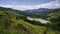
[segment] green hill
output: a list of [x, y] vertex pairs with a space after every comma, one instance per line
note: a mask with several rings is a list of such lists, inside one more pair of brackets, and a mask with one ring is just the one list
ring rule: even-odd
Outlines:
[[52, 26], [54, 27], [51, 27], [55, 30], [59, 30], [60, 32], [60, 9], [56, 9], [47, 15], [49, 19], [47, 20], [50, 20], [52, 22]]
[[[55, 34], [57, 33], [60, 34], [60, 32], [58, 31], [53, 30], [51, 28], [49, 28], [48, 27], [47, 28], [45, 26], [37, 26], [37, 25], [34, 25], [27, 22], [28, 22], [23, 20], [24, 18], [23, 17], [25, 17], [25, 16], [22, 16], [14, 11], [14, 10], [13, 11], [12, 10], [11, 11], [10, 10], [8, 11], [6, 10], [6, 7], [5, 10], [2, 9], [2, 10], [0, 9], [0, 34]], [[6, 10], [6, 11], [5, 11]]]

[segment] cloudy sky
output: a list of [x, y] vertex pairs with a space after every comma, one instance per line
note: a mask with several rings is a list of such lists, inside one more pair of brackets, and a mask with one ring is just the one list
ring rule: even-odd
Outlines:
[[11, 8], [21, 10], [28, 10], [41, 8], [50, 8], [48, 9], [55, 8], [60, 8], [60, 0], [0, 0], [0, 6], [8, 8]]

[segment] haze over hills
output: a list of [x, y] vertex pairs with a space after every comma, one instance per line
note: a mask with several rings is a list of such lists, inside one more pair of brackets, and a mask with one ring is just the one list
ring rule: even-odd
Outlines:
[[60, 34], [60, 0], [0, 0], [0, 34]]
[[[51, 9], [45, 9], [43, 8], [43, 9], [39, 9], [38, 13], [41, 10], [45, 10], [48, 11], [49, 13], [48, 13], [44, 16], [41, 15], [41, 16], [40, 15], [37, 15], [35, 14], [29, 17], [32, 17], [33, 16], [35, 18], [35, 17], [37, 18], [36, 16], [40, 16], [39, 18], [41, 17], [52, 22], [51, 26], [50, 24], [41, 24], [40, 22], [37, 22], [33, 20], [33, 21], [30, 21], [26, 19], [27, 18], [27, 16], [29, 13], [26, 13], [25, 11], [20, 11], [20, 10], [11, 9], [11, 8], [4, 8], [4, 7], [0, 7], [0, 34], [56, 34], [57, 33], [60, 34], [60, 26], [59, 25], [60, 25], [60, 9], [53, 9], [54, 11], [49, 12]], [[49, 19], [47, 19], [48, 17]], [[30, 14], [31, 15], [31, 14]], [[49, 26], [48, 26], [49, 25]]]
[[10, 8], [6, 8], [0, 7], [1, 11], [2, 9], [7, 11], [8, 10], [16, 11], [18, 13], [22, 14], [23, 13], [25, 15], [31, 15], [38, 14], [36, 15], [46, 14], [54, 10], [52, 9], [42, 8], [30, 10], [23, 11], [19, 10], [13, 10]]
[[42, 14], [46, 14], [52, 11], [53, 11], [53, 9], [41, 8], [37, 8], [39, 9], [27, 10], [25, 12], [33, 14], [38, 14], [38, 15]]

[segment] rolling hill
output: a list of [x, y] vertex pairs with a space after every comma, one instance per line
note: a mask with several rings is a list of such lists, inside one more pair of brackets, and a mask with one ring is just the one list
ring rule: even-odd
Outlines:
[[56, 33], [60, 34], [60, 31], [57, 31], [52, 29], [45, 26], [40, 26], [32, 24], [24, 20], [26, 16], [25, 15], [24, 16], [22, 12], [22, 14], [16, 12], [17, 10], [12, 9], [8, 8], [4, 8], [4, 10], [1, 6], [0, 11], [0, 34], [56, 34]]

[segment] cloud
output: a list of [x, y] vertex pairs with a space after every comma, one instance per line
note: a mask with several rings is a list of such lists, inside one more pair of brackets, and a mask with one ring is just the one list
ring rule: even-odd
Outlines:
[[8, 4], [4, 5], [0, 5], [1, 6], [3, 7], [16, 9], [21, 10], [28, 10], [41, 8], [60, 8], [60, 0], [54, 0], [56, 1], [51, 1], [53, 2], [43, 4], [35, 5], [31, 6], [33, 5], [12, 5]]

